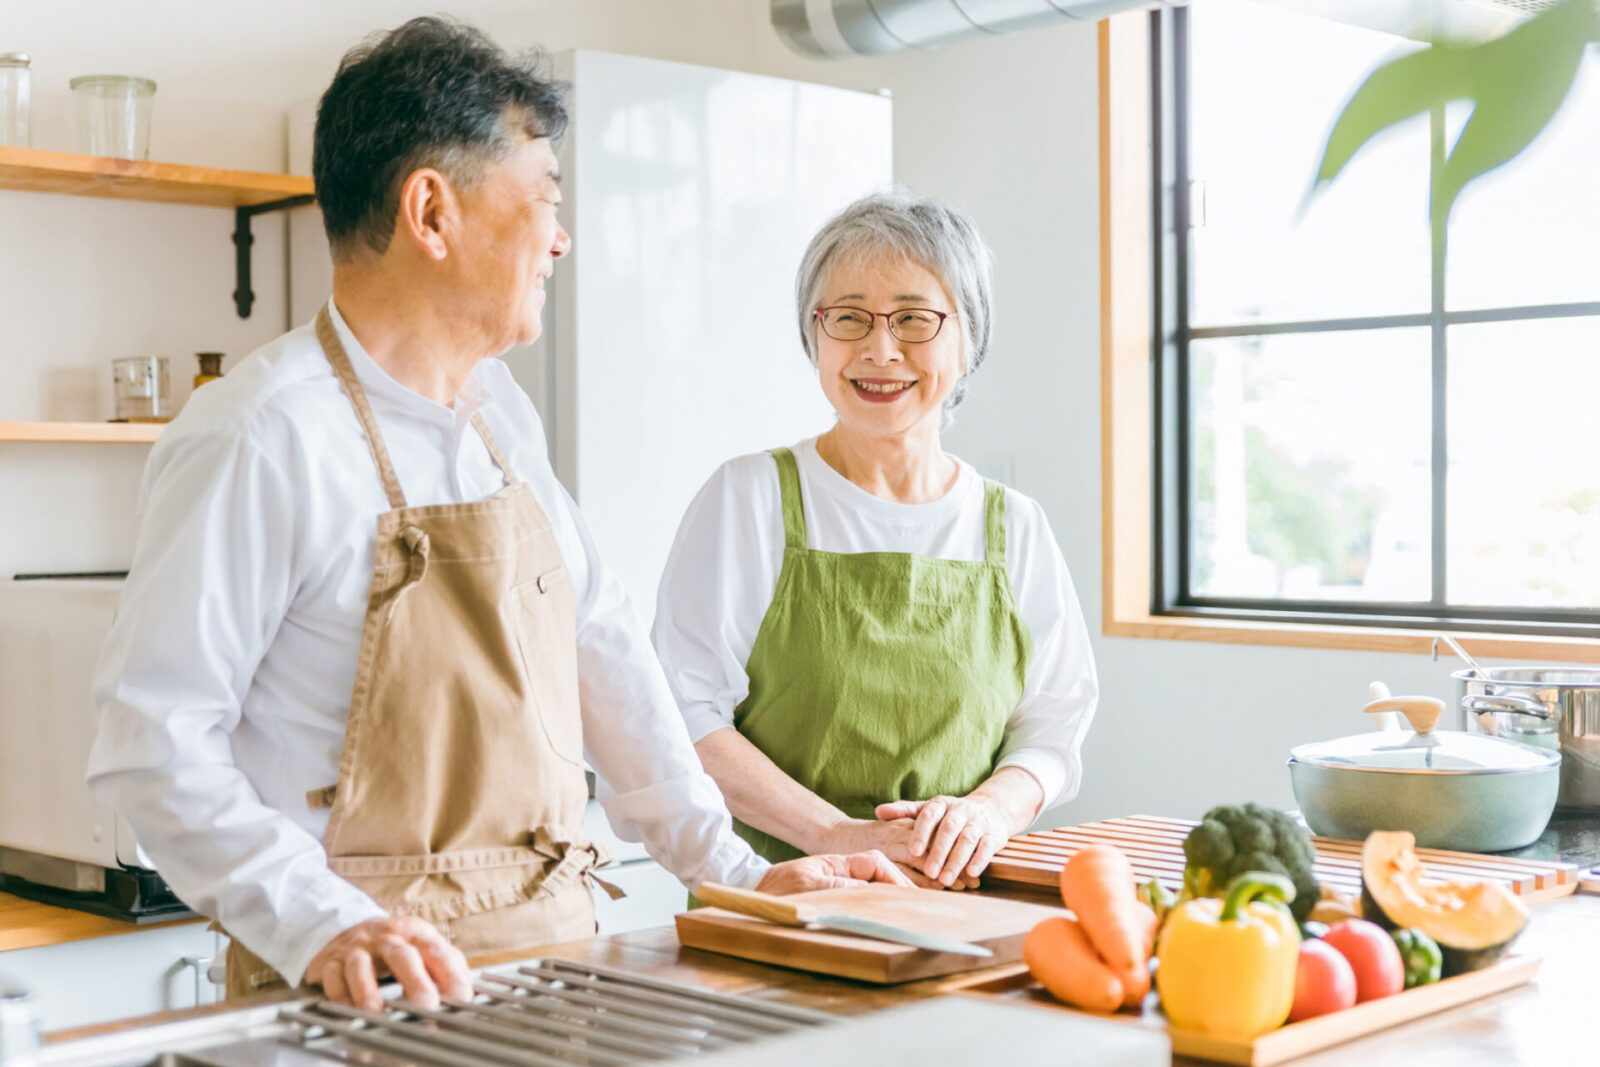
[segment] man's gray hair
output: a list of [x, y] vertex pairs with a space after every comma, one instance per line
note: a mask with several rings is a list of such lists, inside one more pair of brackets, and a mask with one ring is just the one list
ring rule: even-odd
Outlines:
[[954, 409], [963, 401], [970, 376], [983, 363], [991, 341], [993, 317], [993, 255], [970, 216], [944, 200], [916, 195], [896, 186], [865, 196], [830, 218], [814, 236], [803, 257], [795, 280], [798, 324], [805, 353], [815, 367], [817, 363], [816, 332], [818, 325], [815, 315], [830, 270], [842, 260], [887, 258], [911, 260], [939, 278], [954, 300], [964, 340], [963, 373], [945, 404], [944, 419], [947, 426]]

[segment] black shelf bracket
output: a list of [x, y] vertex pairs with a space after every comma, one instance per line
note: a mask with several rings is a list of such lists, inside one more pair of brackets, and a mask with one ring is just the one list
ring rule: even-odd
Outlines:
[[240, 318], [249, 318], [255, 297], [251, 281], [251, 272], [253, 236], [251, 230], [251, 220], [255, 215], [298, 207], [314, 203], [316, 198], [312, 195], [301, 195], [253, 205], [242, 206], [235, 208], [235, 228], [233, 240], [236, 246], [236, 288], [233, 294], [237, 312]]

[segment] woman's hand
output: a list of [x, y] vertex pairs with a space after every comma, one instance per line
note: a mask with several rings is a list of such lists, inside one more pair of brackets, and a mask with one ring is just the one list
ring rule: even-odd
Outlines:
[[879, 851], [896, 864], [909, 865], [914, 861], [910, 848], [914, 831], [914, 818], [906, 817], [891, 819], [860, 819], [840, 818], [823, 832], [820, 839], [820, 847], [815, 850], [818, 854], [848, 854], [871, 851]]
[[879, 851], [869, 851], [846, 855], [815, 855], [774, 865], [766, 873], [756, 887], [761, 892], [779, 895], [816, 890], [858, 886], [875, 882], [908, 886], [913, 883]]
[[1015, 834], [1023, 831], [1038, 814], [1045, 800], [1043, 790], [1035, 776], [1019, 767], [1007, 766], [998, 771], [966, 797], [937, 796], [925, 801], [900, 801], [877, 806], [875, 813], [879, 820], [891, 823], [909, 819], [914, 823], [909, 846], [911, 865], [946, 889], [960, 882], [974, 888], [995, 853]]
[[963, 871], [956, 881], [947, 887], [937, 881], [926, 876], [914, 866], [898, 863], [895, 865], [911, 882], [915, 887], [924, 889], [960, 891], [979, 888], [980, 878], [969, 876]]
[[882, 852], [909, 881], [918, 888], [933, 889], [953, 888], [957, 889], [976, 888], [979, 879], [962, 874], [949, 888], [917, 870], [917, 858], [910, 852], [915, 826], [914, 810], [909, 817], [878, 820], [840, 819], [823, 834], [820, 852], [828, 853], [852, 853], [872, 850]]
[[937, 796], [925, 801], [901, 801], [878, 806], [876, 813], [879, 819], [889, 822], [912, 821], [913, 827], [909, 844], [909, 865], [944, 889], [959, 884], [974, 889], [982, 872], [1011, 835], [1011, 821], [997, 800], [976, 794], [965, 797]]

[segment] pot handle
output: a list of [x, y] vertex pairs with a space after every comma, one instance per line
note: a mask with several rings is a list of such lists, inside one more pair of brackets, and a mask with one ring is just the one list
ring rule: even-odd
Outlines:
[[1365, 713], [1374, 714], [1396, 711], [1402, 714], [1417, 734], [1429, 734], [1445, 711], [1445, 703], [1437, 698], [1418, 696], [1403, 697], [1391, 697], [1370, 701], [1362, 709]]
[[1552, 715], [1542, 703], [1532, 698], [1509, 694], [1466, 694], [1461, 699], [1461, 706], [1465, 711], [1475, 714], [1483, 712], [1510, 712], [1524, 714], [1547, 720], [1551, 719]]

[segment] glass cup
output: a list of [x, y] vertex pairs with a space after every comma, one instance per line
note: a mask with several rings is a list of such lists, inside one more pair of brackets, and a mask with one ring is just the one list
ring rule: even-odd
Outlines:
[[172, 416], [168, 360], [164, 357], [139, 356], [112, 360], [115, 404], [115, 421], [165, 421]]
[[0, 146], [30, 147], [30, 89], [31, 73], [29, 56], [21, 53], [0, 53]]
[[90, 155], [142, 160], [148, 158], [152, 107], [156, 83], [149, 79], [117, 75], [89, 75], [72, 79], [70, 84], [75, 100], [80, 151]]

